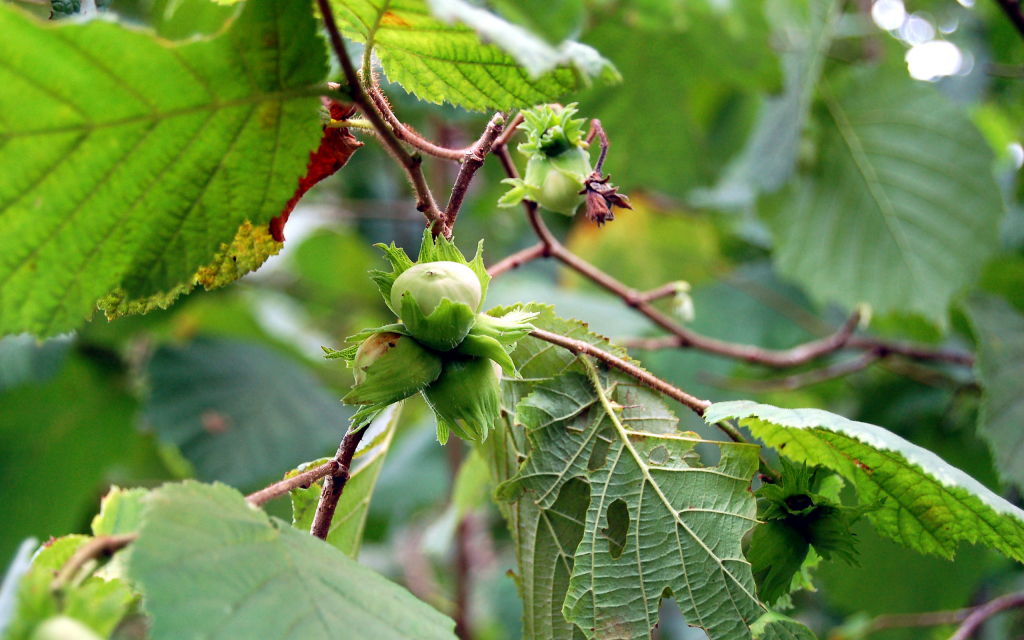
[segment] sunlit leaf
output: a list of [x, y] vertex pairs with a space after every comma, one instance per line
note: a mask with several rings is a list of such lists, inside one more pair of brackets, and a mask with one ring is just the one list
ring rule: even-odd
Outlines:
[[0, 113], [0, 163], [6, 173], [0, 188], [0, 232], [7, 240], [0, 262], [0, 332], [30, 331], [40, 336], [72, 329], [91, 313], [97, 300], [120, 286], [132, 299], [171, 292], [212, 261], [222, 243], [229, 243], [246, 220], [257, 226], [269, 223], [291, 196], [322, 133], [315, 90], [326, 74], [326, 53], [307, 0], [249, 1], [229, 29], [212, 38], [177, 45], [106, 20], [46, 26], [7, 4], [0, 9]]
[[982, 543], [1018, 560], [1024, 560], [1024, 512], [985, 487], [979, 482], [935, 455], [878, 426], [855, 421], [817, 409], [783, 409], [747, 401], [715, 403], [704, 414], [709, 424], [735, 417], [756, 436], [791, 459], [833, 469], [855, 486], [862, 504], [880, 504], [868, 517], [879, 532], [917, 551], [952, 559], [960, 542]]

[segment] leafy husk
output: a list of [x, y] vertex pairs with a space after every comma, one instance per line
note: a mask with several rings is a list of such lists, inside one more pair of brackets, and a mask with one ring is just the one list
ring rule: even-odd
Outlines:
[[490, 359], [475, 357], [455, 357], [446, 359], [440, 377], [423, 390], [423, 396], [434, 412], [438, 423], [438, 440], [443, 444], [447, 439], [449, 432], [469, 441], [483, 442], [500, 413], [499, 382]]
[[401, 316], [406, 329], [416, 340], [433, 349], [444, 352], [452, 350], [460, 344], [468, 334], [476, 320], [476, 313], [467, 304], [454, 302], [445, 297], [428, 317], [423, 313], [410, 290], [402, 298]]
[[384, 352], [368, 365], [360, 368], [358, 373], [359, 377], [365, 374], [365, 380], [355, 386], [342, 400], [347, 404], [370, 405], [382, 404], [387, 405], [410, 397], [438, 378], [443, 367], [440, 358], [420, 345], [417, 341], [409, 337], [394, 333], [381, 333], [371, 337], [366, 340], [381, 341]]

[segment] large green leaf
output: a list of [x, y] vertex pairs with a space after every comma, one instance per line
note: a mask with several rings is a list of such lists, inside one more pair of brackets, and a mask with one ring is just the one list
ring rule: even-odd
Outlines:
[[149, 494], [147, 511], [129, 563], [129, 575], [144, 594], [146, 611], [152, 615], [151, 639], [168, 640], [186, 637], [216, 637], [224, 640], [275, 639], [370, 640], [454, 640], [454, 622], [415, 598], [410, 593], [320, 540], [250, 506], [238, 492], [223, 485], [207, 485], [190, 482], [165, 486]]
[[160, 437], [177, 445], [195, 468], [201, 479], [218, 480], [240, 487], [251, 487], [303, 462], [332, 451], [344, 435], [351, 412], [307, 371], [271, 350], [254, 344], [213, 338], [196, 340], [185, 346], [162, 346], [153, 354], [148, 371], [151, 391], [146, 408], [147, 416]]
[[[367, 428], [364, 440], [368, 445], [356, 452], [351, 472], [332, 519], [326, 541], [350, 557], [357, 559], [371, 498], [386, 456], [390, 447], [401, 411], [402, 404], [396, 403], [383, 410]], [[323, 485], [322, 479], [306, 488], [298, 488], [290, 491], [293, 513], [293, 526], [302, 531], [310, 532]], [[325, 458], [304, 465], [285, 476], [290, 477], [302, 471], [325, 463], [329, 460]]]
[[458, 0], [331, 0], [345, 35], [359, 42], [371, 42], [388, 78], [422, 99], [436, 103], [447, 102], [473, 110], [509, 109], [549, 102], [581, 86], [591, 78], [600, 76], [608, 80], [618, 77], [613, 67], [592, 48], [568, 40], [557, 49], [522, 28], [507, 22], [484, 10]]
[[[580, 99], [580, 114], [587, 118], [600, 118], [610, 138], [611, 148], [605, 168], [624, 189], [655, 189], [682, 197], [695, 187], [712, 184], [727, 161], [740, 150], [755, 117], [759, 90], [774, 90], [782, 80], [778, 63], [768, 41], [769, 30], [762, 11], [761, 1], [734, 2], [720, 14], [703, 16], [679, 32], [663, 19], [660, 28], [634, 24], [627, 8], [601, 17], [584, 39], [610, 58], [623, 75], [623, 84], [587, 91]], [[743, 28], [729, 29], [739, 23]]]
[[1024, 512], [992, 492], [972, 477], [945, 462], [933, 453], [915, 445], [878, 426], [855, 421], [817, 409], [784, 409], [747, 401], [715, 403], [704, 414], [709, 424], [735, 417], [754, 434], [792, 459], [831, 468], [853, 483], [863, 504], [879, 503], [881, 507], [867, 515], [881, 533], [917, 551], [952, 558], [960, 542], [982, 543], [1020, 561], [1024, 561]]
[[982, 409], [979, 415], [978, 432], [988, 443], [997, 468], [1002, 478], [1024, 489], [1024, 318], [1002, 299], [990, 296], [976, 296], [970, 300], [965, 309], [973, 325], [979, 344], [976, 368], [984, 390]]
[[131, 298], [167, 293], [189, 280], [201, 265], [210, 263], [222, 243], [230, 243], [245, 220], [262, 226], [283, 209], [321, 136], [316, 88], [326, 75], [326, 56], [307, 0], [252, 0], [226, 31], [211, 39], [177, 45], [108, 21], [46, 25], [7, 5], [0, 7], [0, 162], [5, 175], [0, 187], [0, 234], [7, 238], [0, 262], [0, 332], [30, 331], [44, 336], [72, 329], [93, 311], [96, 300], [120, 286]]
[[[599, 377], [609, 394], [608, 403], [599, 398], [593, 382], [600, 375], [563, 349], [526, 337], [511, 355], [523, 372], [523, 381], [505, 381], [505, 406], [515, 401], [515, 421], [497, 431], [486, 454], [502, 482], [497, 495], [505, 501], [519, 552], [519, 584], [524, 600], [524, 636], [533, 639], [587, 637], [648, 638], [656, 622], [661, 597], [675, 597], [689, 624], [706, 628], [711, 637], [751, 637], [750, 626], [766, 612], [757, 599], [750, 569], [740, 550], [740, 538], [753, 525], [756, 508], [748, 486], [757, 466], [757, 448], [749, 445], [706, 443], [694, 434], [676, 432], [676, 419], [654, 392], [619, 373]], [[608, 348], [607, 341], [586, 331], [586, 324], [556, 319], [548, 306], [534, 324]], [[721, 455], [718, 466], [702, 467], [694, 446], [717, 446]]]
[[998, 223], [1003, 213], [1003, 203], [991, 172], [992, 152], [980, 134], [958, 108], [935, 90], [909, 78], [903, 68], [881, 66], [857, 72], [843, 82], [822, 82], [821, 89], [824, 108], [820, 116], [821, 138], [816, 165], [787, 197], [778, 199], [768, 221], [776, 240], [775, 260], [782, 274], [805, 286], [814, 297], [852, 307], [866, 301], [880, 314], [895, 311], [915, 312], [944, 326], [948, 302], [953, 293], [976, 278], [987, 258], [997, 246]]
[[741, 153], [731, 161], [714, 190], [692, 194], [695, 203], [728, 208], [753, 205], [758, 192], [774, 192], [783, 186], [796, 170], [800, 143], [820, 75], [842, 13], [842, 3], [837, 0], [812, 0], [805, 7], [797, 3], [776, 3], [773, 24], [776, 36], [782, 43], [781, 61], [785, 79], [783, 93], [763, 98], [760, 113]]

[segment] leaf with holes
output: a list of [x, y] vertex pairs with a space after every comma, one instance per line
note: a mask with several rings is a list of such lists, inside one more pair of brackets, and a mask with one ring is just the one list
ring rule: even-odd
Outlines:
[[915, 312], [944, 327], [948, 302], [955, 291], [973, 281], [997, 245], [997, 230], [1005, 208], [990, 169], [994, 154], [977, 130], [951, 102], [934, 89], [908, 78], [904, 69], [882, 66], [856, 73], [842, 81], [823, 81], [821, 88], [823, 107], [818, 121], [822, 131], [817, 162], [791, 192], [768, 203], [768, 221], [777, 242], [773, 258], [782, 274], [805, 286], [814, 297], [853, 307], [865, 301], [881, 314], [896, 311]]
[[331, 0], [345, 35], [359, 42], [371, 43], [388, 78], [422, 99], [436, 103], [448, 102], [472, 110], [509, 109], [549, 102], [576, 89], [596, 77], [612, 82], [619, 77], [614, 67], [590, 47], [569, 40], [556, 49], [533, 34], [486, 11], [459, 0]]
[[[517, 399], [514, 422], [486, 452], [500, 478], [515, 473], [498, 487], [498, 497], [507, 503], [519, 552], [519, 581], [526, 608], [524, 637], [531, 638], [605, 637], [648, 638], [656, 622], [660, 598], [675, 596], [689, 624], [706, 628], [711, 637], [751, 637], [750, 626], [767, 611], [757, 599], [752, 574], [739, 546], [743, 534], [755, 524], [756, 505], [748, 484], [757, 467], [757, 446], [719, 443], [722, 457], [717, 467], [704, 467], [693, 447], [704, 442], [696, 434], [676, 432], [676, 419], [655, 393], [617, 372], [600, 378], [610, 395], [606, 403], [597, 395], [589, 368], [567, 351], [527, 337], [512, 354], [525, 379], [506, 383], [506, 400]], [[584, 324], [555, 318], [548, 306], [534, 324], [547, 330], [569, 330], [575, 337], [607, 346], [607, 341], [587, 332]], [[527, 457], [516, 473], [513, 453]], [[623, 575], [635, 576], [627, 582], [617, 578]]]
[[862, 504], [879, 504], [878, 508], [867, 515], [879, 532], [916, 551], [952, 559], [960, 542], [982, 543], [1020, 561], [1024, 561], [1024, 511], [1014, 506], [962, 471], [950, 465], [930, 451], [917, 446], [878, 426], [855, 421], [817, 409], [784, 409], [748, 401], [716, 403], [704, 412], [707, 423], [734, 418], [768, 445], [778, 449], [792, 460], [831, 468], [855, 485]]
[[213, 261], [222, 243], [230, 243], [246, 220], [260, 227], [282, 212], [322, 135], [316, 92], [327, 72], [324, 43], [317, 35], [310, 0], [252, 0], [226, 31], [211, 39], [174, 44], [109, 21], [47, 25], [8, 5], [0, 6], [0, 162], [5, 174], [0, 187], [0, 231], [6, 242], [0, 261], [0, 333], [29, 331], [42, 336], [71, 330], [93, 311], [97, 300], [120, 287], [131, 300], [172, 292]]
[[1002, 478], [1024, 490], [1024, 398], [1024, 317], [1002, 299], [990, 296], [976, 296], [969, 301], [965, 309], [975, 331], [979, 344], [978, 359], [976, 368], [983, 387], [983, 405], [979, 415], [978, 434], [988, 442], [993, 458]]
[[[331, 546], [249, 505], [237, 491], [225, 486], [189, 482], [157, 488], [147, 499], [148, 507], [129, 562], [129, 575], [144, 595], [146, 608], [153, 620], [148, 634], [155, 640], [188, 637], [214, 637], [239, 640], [257, 637], [267, 640], [317, 638], [327, 640], [454, 640], [453, 621], [415, 598], [408, 591], [358, 563]], [[286, 601], [290, 606], [273, 606]]]

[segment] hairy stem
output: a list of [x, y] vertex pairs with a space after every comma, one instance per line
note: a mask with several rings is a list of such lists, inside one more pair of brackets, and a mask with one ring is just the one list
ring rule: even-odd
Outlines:
[[390, 107], [386, 98], [377, 86], [373, 85], [368, 89], [368, 93], [375, 106], [392, 129], [396, 137], [429, 155], [448, 160], [461, 161], [468, 152], [472, 151], [472, 147], [461, 149], [452, 149], [435, 144], [421, 137], [410, 128], [399, 120]]
[[342, 67], [348, 87], [349, 96], [371, 124], [386, 148], [402, 165], [408, 176], [416, 195], [417, 202], [416, 207], [427, 219], [429, 225], [438, 224], [442, 219], [442, 215], [439, 211], [427, 184], [421, 168], [422, 158], [406, 151], [392, 129], [388, 126], [361, 84], [359, 76], [347, 52], [333, 15], [329, 0], [317, 0], [332, 47]]
[[326, 475], [323, 487], [310, 532], [314, 536], [326, 540], [339, 499], [350, 476], [349, 471], [352, 460], [359, 443], [369, 427], [365, 427], [354, 431], [349, 431], [342, 440], [334, 459], [338, 463], [338, 467], [331, 475]]

